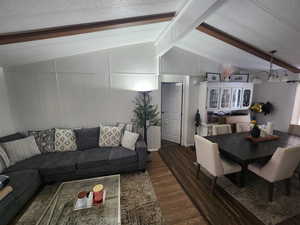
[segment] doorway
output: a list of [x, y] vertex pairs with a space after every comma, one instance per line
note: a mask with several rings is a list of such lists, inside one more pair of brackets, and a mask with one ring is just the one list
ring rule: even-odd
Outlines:
[[161, 109], [162, 117], [161, 115], [162, 121], [162, 141], [168, 141], [173, 142], [181, 145], [182, 139], [182, 121], [183, 99], [183, 82], [177, 82], [175, 83], [161, 83]]

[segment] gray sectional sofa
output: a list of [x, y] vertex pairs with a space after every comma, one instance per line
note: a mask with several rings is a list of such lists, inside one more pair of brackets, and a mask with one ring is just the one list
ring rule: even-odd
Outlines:
[[[84, 179], [92, 177], [138, 171], [143, 171], [146, 169], [147, 155], [147, 148], [143, 140], [137, 141], [135, 151], [129, 150], [122, 147], [98, 147], [79, 151], [61, 152], [51, 152], [37, 155], [19, 162], [9, 167], [2, 173], [10, 177], [10, 184], [13, 188], [13, 192], [0, 201], [0, 225], [7, 225], [33, 196], [41, 189], [43, 185], [51, 183], [77, 179]], [[13, 140], [22, 136], [21, 134], [14, 134], [16, 135], [0, 138], [0, 143], [3, 142]]]

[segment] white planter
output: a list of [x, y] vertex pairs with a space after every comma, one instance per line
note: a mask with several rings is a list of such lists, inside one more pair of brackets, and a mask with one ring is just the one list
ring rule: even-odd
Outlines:
[[159, 126], [149, 126], [147, 130], [147, 134], [148, 150], [151, 151], [158, 151], [160, 149], [161, 145], [161, 127]]

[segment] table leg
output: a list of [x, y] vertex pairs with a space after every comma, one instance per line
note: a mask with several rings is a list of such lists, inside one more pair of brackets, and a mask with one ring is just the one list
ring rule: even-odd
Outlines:
[[242, 169], [240, 175], [240, 181], [239, 185], [240, 187], [244, 187], [246, 183], [247, 168], [248, 165], [247, 164], [243, 164], [241, 165]]

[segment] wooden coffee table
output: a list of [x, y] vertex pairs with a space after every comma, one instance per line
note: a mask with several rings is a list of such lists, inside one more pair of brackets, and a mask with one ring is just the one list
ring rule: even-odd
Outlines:
[[[120, 204], [120, 175], [111, 175], [113, 176], [108, 176], [89, 179], [67, 182], [62, 183], [59, 187], [36, 225], [78, 225], [82, 224], [89, 225], [121, 225]], [[74, 211], [74, 205], [78, 191], [91, 191], [95, 184], [103, 184], [106, 191], [106, 197], [105, 204], [98, 208], [94, 207], [87, 209], [83, 209]]]

